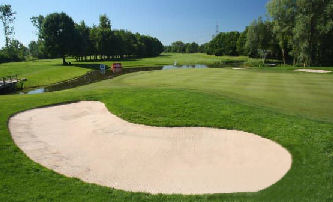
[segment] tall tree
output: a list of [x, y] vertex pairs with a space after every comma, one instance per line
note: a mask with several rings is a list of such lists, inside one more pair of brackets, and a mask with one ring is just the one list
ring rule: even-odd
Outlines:
[[273, 52], [275, 43], [274, 36], [272, 32], [272, 26], [271, 22], [267, 21], [264, 22], [260, 16], [258, 20], [254, 20], [248, 28], [247, 36], [246, 47], [249, 52], [249, 56], [256, 57], [260, 56], [263, 60], [263, 63], [265, 63], [266, 57]]
[[107, 15], [105, 13], [103, 16], [102, 14], [99, 18], [99, 26], [100, 28], [109, 29], [111, 30], [111, 22]]
[[61, 56], [63, 59], [63, 65], [67, 64], [65, 60], [65, 57], [73, 52], [74, 45], [75, 39], [74, 40], [75, 34], [75, 28], [74, 23], [71, 17], [70, 17], [64, 13], [54, 13], [46, 16], [45, 20], [43, 24], [42, 33], [42, 38], [44, 39], [46, 48], [47, 48], [48, 52], [55, 56]]
[[209, 44], [209, 54], [213, 54], [217, 56], [228, 55], [234, 55], [232, 56], [238, 55], [237, 48], [237, 42], [239, 38], [240, 35], [239, 32], [223, 32], [215, 36], [215, 37]]
[[267, 5], [267, 9], [269, 14], [272, 18], [273, 22], [273, 31], [278, 41], [279, 46], [280, 46], [283, 63], [286, 64], [286, 59], [288, 56], [288, 52], [291, 48], [293, 33], [293, 29], [295, 25], [296, 5], [296, 1], [294, 0], [271, 0]]
[[89, 54], [90, 54], [90, 41], [89, 36], [90, 32], [90, 28], [87, 26], [86, 25], [84, 21], [81, 21], [80, 24], [75, 24], [76, 33], [75, 42], [76, 43], [75, 45], [74, 52], [77, 57], [78, 57], [77, 59], [81, 60]]
[[241, 32], [239, 37], [240, 38], [238, 38], [236, 46], [237, 52], [239, 55], [247, 55], [248, 53], [245, 45], [246, 45], [247, 36], [248, 28], [247, 26], [244, 32], [243, 30], [242, 34]]
[[34, 27], [36, 27], [37, 31], [37, 34], [39, 39], [41, 38], [42, 28], [42, 27], [45, 17], [41, 15], [37, 16], [34, 16], [30, 18], [31, 21]]
[[10, 37], [14, 32], [14, 28], [13, 23], [15, 19], [15, 16], [16, 12], [12, 11], [11, 5], [5, 4], [4, 4], [0, 6], [0, 19], [2, 22], [4, 31], [5, 39], [5, 45], [7, 49], [9, 47]]

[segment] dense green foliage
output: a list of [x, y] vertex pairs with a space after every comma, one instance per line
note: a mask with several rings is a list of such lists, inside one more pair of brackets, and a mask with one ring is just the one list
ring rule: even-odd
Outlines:
[[[78, 60], [97, 60], [98, 56], [102, 60], [129, 57], [151, 57], [158, 56], [163, 50], [163, 44], [156, 38], [138, 34], [139, 33], [134, 34], [128, 31], [122, 30], [111, 30], [111, 22], [106, 15], [101, 15], [99, 24], [98, 26], [88, 27], [83, 20], [80, 24], [75, 24], [70, 17], [62, 18], [63, 14], [54, 13], [49, 15], [42, 20], [41, 36], [42, 42], [31, 43], [35, 54], [39, 55], [39, 50], [43, 50], [55, 57], [60, 56], [65, 57], [66, 55], [73, 56]], [[52, 19], [55, 24], [50, 26], [50, 20], [52, 23]], [[57, 20], [52, 18], [59, 16]], [[47, 49], [42, 49], [44, 45]], [[63, 25], [69, 25], [66, 27]]]
[[244, 32], [238, 35], [236, 52], [235, 49], [235, 32], [227, 33], [222, 33], [218, 35], [210, 42], [206, 51], [208, 54], [219, 55], [248, 55], [251, 57], [260, 57], [265, 61], [266, 57], [282, 60], [284, 64], [288, 63], [290, 64], [307, 66], [320, 65], [325, 66], [333, 65], [333, 57], [331, 57], [333, 53], [333, 0], [271, 0], [267, 5], [268, 14], [271, 18], [265, 21], [259, 18], [251, 23]]
[[164, 48], [164, 52], [177, 53], [197, 53], [201, 52], [201, 53], [205, 52], [205, 48], [204, 45], [198, 45], [198, 44], [194, 42], [190, 43], [185, 43], [181, 41], [175, 41], [177, 42], [173, 42], [170, 46], [165, 46]]
[[[318, 75], [267, 69], [267, 71], [248, 70], [242, 71], [227, 69], [184, 69], [130, 74], [109, 80], [65, 91], [35, 95], [22, 95], [0, 96], [0, 201], [149, 201], [283, 201], [332, 201], [333, 157], [332, 142], [333, 138], [332, 115], [332, 94], [325, 96], [325, 92], [332, 92], [332, 74]], [[255, 193], [241, 193], [186, 196], [178, 195], [154, 195], [142, 193], [132, 193], [91, 184], [87, 184], [75, 178], [68, 178], [47, 169], [31, 161], [12, 141], [7, 125], [8, 118], [15, 113], [35, 107], [79, 100], [98, 100], [104, 102], [110, 111], [119, 116], [132, 122], [157, 126], [200, 126], [244, 130], [278, 142], [288, 149], [292, 153], [293, 161], [292, 168], [282, 180], [265, 190]], [[321, 111], [319, 107], [324, 102], [327, 106], [326, 111]], [[278, 101], [286, 106], [275, 108], [274, 104]], [[301, 107], [295, 110], [298, 102]], [[296, 88], [290, 88], [291, 84]], [[301, 92], [301, 96], [295, 96]]]
[[333, 65], [333, 60], [332, 56], [333, 52], [333, 1], [331, 0], [272, 0], [267, 4], [268, 11], [272, 19], [274, 27], [274, 32], [278, 40], [283, 57], [291, 56], [295, 63], [306, 65]]
[[50, 54], [55, 57], [59, 57], [59, 56], [63, 58], [63, 64], [66, 64], [65, 57], [66, 55], [70, 55], [76, 47], [74, 42], [75, 40], [75, 29], [74, 22], [71, 17], [70, 17], [64, 13], [54, 13], [45, 17], [42, 27], [41, 34], [43, 39], [45, 43], [46, 51]]
[[25, 59], [29, 55], [38, 59], [63, 57], [63, 64], [67, 64], [65, 60], [65, 56], [74, 56], [78, 61], [87, 60], [100, 60], [135, 57], [152, 57], [157, 56], [163, 52], [163, 44], [156, 38], [136, 33], [134, 34], [128, 31], [122, 30], [111, 30], [111, 22], [106, 15], [101, 15], [99, 26], [88, 27], [83, 21], [78, 24], [74, 22], [71, 17], [64, 13], [54, 13], [50, 14], [45, 17], [41, 15], [30, 17], [32, 24], [36, 27], [38, 40], [29, 42], [29, 49], [23, 46], [19, 41], [11, 39], [11, 36], [14, 31], [13, 23], [15, 19], [15, 12], [13, 12], [11, 6], [6, 4], [0, 6], [0, 19], [3, 25], [6, 42], [6, 46], [0, 51], [0, 62], [21, 61]]
[[208, 46], [207, 53], [210, 55], [214, 55], [219, 56], [226, 55], [235, 56], [239, 55], [238, 51], [237, 50], [237, 43], [240, 37], [240, 33], [238, 32], [223, 32], [221, 33], [220, 33], [210, 42]]
[[248, 26], [247, 35], [247, 39], [245, 45], [245, 47], [250, 57], [260, 57], [263, 59], [263, 63], [265, 63], [265, 60], [267, 56], [271, 57], [272, 58], [280, 58], [278, 45], [277, 42], [273, 36], [272, 27], [272, 23], [268, 21], [264, 22], [259, 16], [258, 20], [253, 21], [249, 27]]

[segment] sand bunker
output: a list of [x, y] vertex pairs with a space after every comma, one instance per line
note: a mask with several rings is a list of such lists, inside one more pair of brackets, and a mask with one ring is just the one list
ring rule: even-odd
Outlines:
[[301, 72], [316, 73], [330, 73], [333, 71], [321, 70], [307, 69], [296, 69], [298, 70], [294, 70], [297, 71]]
[[239, 68], [236, 67], [231, 69], [235, 70], [244, 70], [246, 68], [240, 68]]
[[32, 160], [50, 169], [67, 176], [79, 178], [85, 181], [128, 191], [156, 193], [171, 193], [192, 194], [215, 193], [248, 192], [255, 192], [268, 187], [280, 180], [291, 167], [291, 156], [289, 152], [275, 142], [250, 133], [238, 131], [207, 128], [182, 128], [152, 127], [127, 122], [110, 113], [102, 102], [80, 102], [65, 105], [36, 109], [17, 114], [9, 120], [9, 127], [14, 141]]

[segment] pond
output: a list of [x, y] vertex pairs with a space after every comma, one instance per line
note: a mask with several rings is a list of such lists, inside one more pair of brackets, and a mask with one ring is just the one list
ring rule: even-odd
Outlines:
[[166, 65], [162, 67], [162, 70], [175, 69], [181, 69], [196, 68], [209, 68], [207, 67], [209, 66], [200, 64], [196, 64], [194, 65]]
[[196, 64], [194, 65], [167, 65], [159, 67], [145, 67], [131, 68], [127, 68], [123, 69], [122, 73], [113, 73], [113, 72], [109, 70], [103, 71], [97, 70], [89, 72], [86, 74], [82, 76], [69, 80], [58, 83], [45, 87], [30, 89], [25, 89], [21, 91], [15, 92], [18, 94], [38, 94], [47, 92], [51, 92], [63, 90], [77, 87], [104, 80], [109, 79], [125, 74], [142, 71], [165, 70], [175, 69], [188, 68], [210, 68], [206, 65], [200, 64]]

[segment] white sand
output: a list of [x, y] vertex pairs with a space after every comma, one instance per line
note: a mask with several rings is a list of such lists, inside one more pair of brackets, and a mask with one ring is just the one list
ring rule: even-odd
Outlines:
[[234, 70], [244, 70], [246, 68], [231, 68]]
[[301, 72], [316, 73], [331, 73], [332, 71], [321, 70], [307, 69], [296, 69], [298, 70], [294, 70], [297, 71]]
[[81, 179], [85, 181], [128, 191], [156, 193], [173, 193], [192, 194], [215, 193], [248, 192], [255, 192], [271, 186], [283, 177], [291, 167], [292, 158], [289, 152], [275, 142], [250, 133], [238, 131], [207, 128], [181, 128], [153, 127], [129, 123], [117, 117], [109, 112], [102, 102], [80, 102], [71, 104], [31, 110], [16, 115], [9, 120], [9, 127], [14, 141], [32, 160], [46, 167], [64, 175]]

